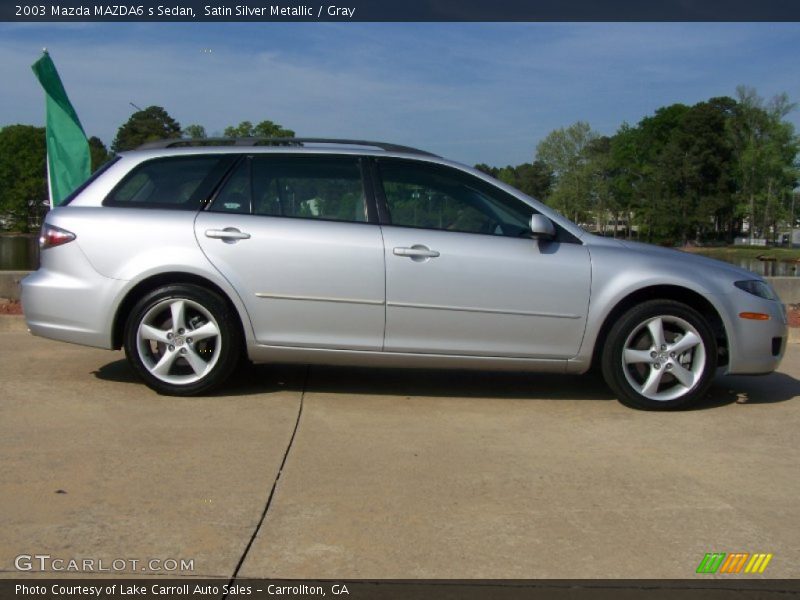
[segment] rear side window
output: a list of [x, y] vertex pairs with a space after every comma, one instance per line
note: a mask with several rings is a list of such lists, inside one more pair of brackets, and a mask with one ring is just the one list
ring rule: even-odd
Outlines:
[[162, 158], [145, 162], [133, 169], [114, 189], [104, 201], [104, 205], [108, 206], [174, 209], [181, 210], [197, 210], [208, 197], [215, 184], [235, 157], [223, 156], [194, 156]]
[[367, 215], [364, 190], [360, 165], [356, 157], [316, 157], [254, 156], [239, 164], [219, 193], [210, 210], [217, 212], [242, 213], [269, 216], [357, 222], [367, 222]]

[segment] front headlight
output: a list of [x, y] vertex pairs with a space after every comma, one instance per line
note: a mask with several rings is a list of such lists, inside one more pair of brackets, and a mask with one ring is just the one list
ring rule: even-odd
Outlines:
[[763, 281], [757, 280], [745, 280], [741, 281], [738, 281], [733, 284], [740, 289], [756, 296], [769, 300], [778, 300], [778, 298], [769, 285]]

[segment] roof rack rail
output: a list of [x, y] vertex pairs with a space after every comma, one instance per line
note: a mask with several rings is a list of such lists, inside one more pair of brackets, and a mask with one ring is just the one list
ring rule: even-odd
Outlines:
[[302, 146], [306, 144], [324, 144], [362, 146], [378, 148], [390, 152], [398, 152], [421, 155], [437, 156], [429, 152], [406, 146], [389, 143], [363, 140], [324, 138], [256, 137], [245, 137], [235, 138], [217, 137], [215, 138], [175, 138], [158, 140], [141, 144], [136, 150], [162, 149], [180, 147], [227, 146], [256, 146], [265, 145]]

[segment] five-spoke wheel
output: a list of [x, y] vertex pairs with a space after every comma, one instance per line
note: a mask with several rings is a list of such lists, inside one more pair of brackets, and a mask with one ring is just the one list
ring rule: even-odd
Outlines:
[[655, 300], [644, 303], [630, 310], [612, 327], [603, 350], [602, 363], [604, 377], [623, 403], [639, 408], [657, 409], [685, 407], [702, 397], [711, 381], [716, 365], [716, 345], [714, 337], [703, 317], [690, 307], [674, 301]]
[[158, 289], [141, 299], [132, 312], [126, 327], [125, 347], [128, 358], [147, 384], [161, 393], [176, 395], [188, 395], [206, 392], [224, 381], [235, 366], [240, 354], [241, 336], [231, 311], [222, 298], [203, 288], [191, 285], [174, 285]]

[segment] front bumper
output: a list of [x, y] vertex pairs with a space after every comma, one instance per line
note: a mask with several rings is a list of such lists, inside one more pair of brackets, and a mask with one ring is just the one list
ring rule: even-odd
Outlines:
[[[776, 370], [784, 356], [788, 335], [788, 329], [785, 308], [779, 301], [766, 300], [740, 290], [713, 298], [724, 307], [722, 314], [728, 340], [728, 350], [729, 356], [726, 374], [765, 374]], [[768, 314], [770, 318], [766, 320], [755, 320], [742, 318], [738, 315], [748, 312]]]

